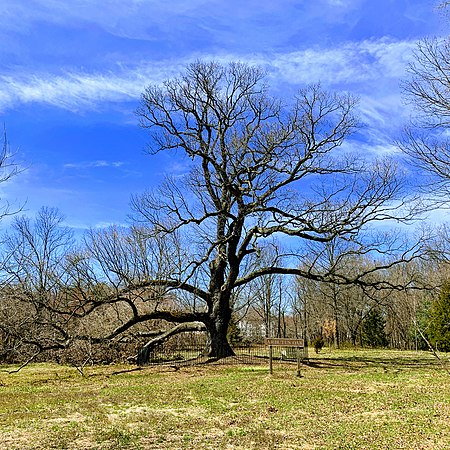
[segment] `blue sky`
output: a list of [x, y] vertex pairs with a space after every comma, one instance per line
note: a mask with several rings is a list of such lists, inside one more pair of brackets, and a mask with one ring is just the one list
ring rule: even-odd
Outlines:
[[365, 124], [358, 147], [361, 151], [382, 154], [396, 151], [391, 142], [411, 113], [402, 101], [399, 85], [418, 38], [448, 35], [447, 20], [436, 10], [437, 0], [170, 0], [0, 0], [0, 109], [16, 159], [27, 169], [6, 185], [0, 186], [0, 196], [18, 204], [26, 202], [26, 213], [32, 215], [42, 206], [58, 207], [66, 217], [67, 224], [79, 229], [115, 223], [125, 223], [131, 195], [146, 190], [159, 182], [164, 173], [182, 173], [185, 167], [181, 158], [174, 155], [147, 156], [144, 151], [147, 137], [139, 127], [134, 113], [145, 86], [156, 83], [179, 73], [187, 63], [200, 59], [226, 62], [239, 60], [267, 68], [273, 91], [287, 97], [308, 83], [320, 81], [325, 88], [351, 92], [360, 97], [359, 112]]

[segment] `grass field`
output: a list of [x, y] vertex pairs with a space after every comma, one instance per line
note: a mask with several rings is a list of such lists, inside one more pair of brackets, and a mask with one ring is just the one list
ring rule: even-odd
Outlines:
[[0, 449], [354, 449], [450, 449], [450, 377], [429, 353], [422, 352], [372, 351], [337, 351], [325, 352], [312, 356], [310, 365], [302, 367], [302, 378], [295, 377], [296, 364], [275, 364], [273, 377], [269, 375], [267, 365], [243, 366], [212, 365], [180, 368], [161, 367], [118, 373], [132, 367], [109, 366], [86, 368], [84, 378], [74, 368], [45, 364], [30, 365], [15, 375], [7, 373], [13, 366], [0, 367]]

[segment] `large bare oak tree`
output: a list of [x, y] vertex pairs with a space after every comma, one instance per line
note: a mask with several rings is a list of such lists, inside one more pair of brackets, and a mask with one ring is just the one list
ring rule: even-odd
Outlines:
[[[366, 232], [371, 223], [390, 219], [407, 220], [412, 212], [406, 207], [402, 181], [393, 162], [386, 159], [370, 162], [345, 150], [342, 145], [357, 129], [358, 123], [354, 114], [355, 100], [352, 96], [329, 93], [316, 84], [302, 89], [289, 105], [270, 95], [264, 71], [241, 63], [221, 64], [197, 62], [188, 66], [184, 74], [159, 86], [151, 86], [144, 92], [138, 113], [142, 127], [150, 131], [149, 152], [182, 151], [189, 163], [189, 171], [184, 177], [168, 177], [159, 189], [134, 197], [135, 219], [143, 225], [152, 238], [173, 243], [173, 250], [164, 256], [171, 259], [165, 270], [140, 274], [135, 285], [130, 281], [126, 288], [159, 287], [190, 298], [188, 303], [196, 307], [177, 312], [157, 310], [147, 315], [174, 323], [204, 324], [209, 336], [209, 356], [224, 357], [234, 354], [226, 338], [233, 305], [233, 292], [256, 278], [269, 274], [290, 274], [331, 281], [333, 274], [316, 271], [313, 266], [301, 269], [296, 258], [301, 255], [304, 241], [328, 242], [336, 238], [352, 241], [354, 246], [387, 254], [392, 250], [387, 240], [372, 247]], [[260, 249], [271, 239], [283, 240], [290, 239], [291, 257], [279, 254], [269, 265], [256, 264]], [[350, 277], [340, 274], [337, 283], [364, 283], [365, 273]]]
[[[141, 125], [149, 132], [149, 154], [178, 151], [187, 169], [183, 176], [168, 176], [161, 187], [132, 198], [135, 223], [131, 228], [112, 227], [105, 230], [92, 230], [85, 238], [85, 247], [54, 267], [64, 272], [49, 281], [67, 279], [62, 302], [55, 302], [60, 297], [50, 292], [43, 302], [37, 295], [36, 312], [42, 308], [59, 318], [56, 343], [33, 343], [35, 349], [64, 348], [76, 339], [96, 343], [114, 339], [147, 338], [137, 362], [144, 363], [152, 347], [178, 332], [206, 329], [208, 336], [207, 355], [222, 358], [233, 354], [227, 335], [233, 311], [242, 297], [251, 293], [250, 286], [261, 278], [273, 275], [293, 275], [317, 281], [374, 288], [393, 287], [384, 274], [389, 267], [416, 257], [420, 250], [372, 225], [392, 220], [408, 221], [414, 214], [396, 165], [389, 159], [376, 160], [350, 151], [343, 144], [359, 129], [355, 113], [356, 100], [351, 96], [329, 93], [316, 84], [305, 88], [289, 103], [271, 96], [265, 73], [258, 68], [239, 63], [226, 64], [196, 62], [188, 66], [182, 76], [145, 90], [138, 113]], [[350, 255], [362, 255], [372, 261], [358, 270], [346, 271], [336, 264], [324, 265], [317, 245], [346, 240]], [[98, 334], [83, 335], [80, 330], [89, 329], [89, 316], [101, 321]], [[22, 242], [28, 235], [28, 228], [21, 226], [19, 235]], [[23, 270], [19, 267], [10, 273], [22, 276]], [[110, 330], [104, 318], [113, 316]], [[31, 261], [26, 251], [22, 255]]]

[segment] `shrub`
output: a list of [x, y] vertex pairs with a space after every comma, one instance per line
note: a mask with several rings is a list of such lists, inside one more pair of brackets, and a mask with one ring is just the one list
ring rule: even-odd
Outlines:
[[314, 347], [316, 353], [319, 353], [322, 349], [325, 343], [323, 337], [321, 336], [319, 336], [315, 338], [312, 343]]

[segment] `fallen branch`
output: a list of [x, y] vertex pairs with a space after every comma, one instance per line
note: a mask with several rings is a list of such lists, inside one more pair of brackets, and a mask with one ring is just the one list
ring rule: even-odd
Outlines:
[[20, 370], [26, 366], [31, 362], [41, 353], [41, 349], [39, 349], [26, 361], [18, 368], [14, 370], [7, 372], [10, 374], [18, 373]]
[[173, 336], [180, 333], [196, 331], [205, 331], [206, 329], [205, 325], [200, 322], [188, 322], [179, 324], [147, 342], [139, 351], [135, 357], [138, 365], [144, 365], [148, 362], [151, 351], [158, 345], [163, 343]]

